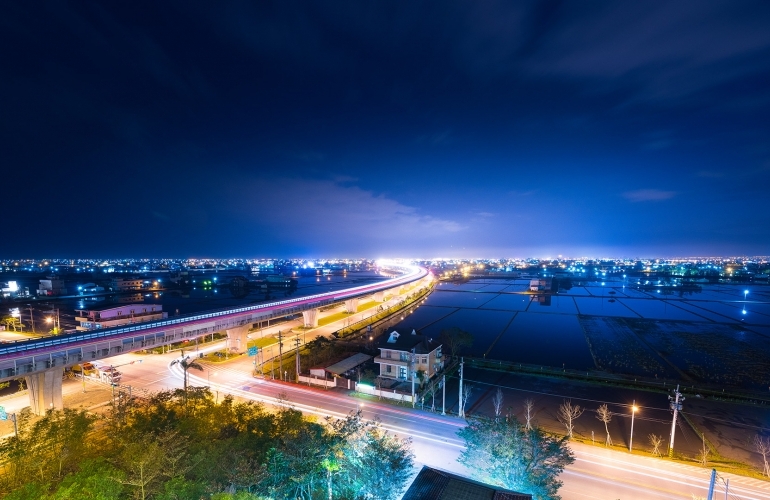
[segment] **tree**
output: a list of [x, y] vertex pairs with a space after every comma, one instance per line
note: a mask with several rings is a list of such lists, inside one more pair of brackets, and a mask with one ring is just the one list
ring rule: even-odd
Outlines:
[[441, 342], [449, 349], [449, 353], [452, 358], [458, 355], [463, 348], [471, 346], [473, 342], [473, 335], [456, 327], [452, 327], [441, 332], [440, 337]]
[[662, 437], [655, 434], [649, 434], [648, 438], [650, 443], [653, 448], [651, 452], [652, 456], [661, 456], [660, 447], [662, 443]]
[[468, 401], [473, 391], [473, 385], [465, 383], [467, 384], [463, 385], [460, 403], [461, 406], [460, 411], [460, 416], [465, 416], [465, 409]]
[[399, 498], [413, 465], [414, 456], [411, 450], [411, 441], [399, 439], [382, 430], [378, 422], [364, 421], [360, 411], [332, 424], [335, 442], [339, 444], [337, 458], [340, 480], [337, 485], [340, 498], [354, 498], [392, 500]]
[[698, 461], [701, 465], [705, 466], [707, 465], [710, 452], [710, 450], [707, 446], [705, 440], [705, 434], [702, 433], [702, 446], [701, 451], [700, 449], [697, 457]]
[[504, 399], [502, 388], [498, 387], [495, 394], [492, 399], [492, 402], [496, 419], [500, 417], [502, 410]]
[[559, 407], [557, 411], [557, 420], [565, 426], [568, 439], [573, 439], [574, 421], [581, 416], [584, 411], [579, 405], [573, 405], [570, 400], [565, 400]]
[[23, 331], [24, 325], [19, 318], [12, 316], [7, 316], [2, 319], [3, 324], [4, 322], [7, 328], [13, 328], [14, 332], [17, 331], [17, 327]]
[[201, 371], [205, 371], [204, 370], [203, 366], [193, 359], [192, 361], [189, 355], [185, 357], [183, 350], [181, 357], [176, 359], [171, 362], [169, 366], [172, 366], [178, 364], [183, 370], [184, 380], [183, 384], [185, 395], [187, 394], [188, 382], [188, 370], [191, 368]]
[[524, 400], [525, 418], [525, 426], [527, 430], [532, 429], [532, 420], [534, 416], [533, 412], [534, 408], [534, 403], [532, 399], [528, 398]]
[[123, 477], [122, 472], [101, 458], [93, 460], [88, 459], [81, 463], [79, 470], [75, 473], [68, 475], [62, 482], [54, 493], [47, 497], [48, 500], [67, 500], [76, 498], [86, 500], [117, 500], [121, 498], [123, 487], [120, 481]]
[[45, 484], [61, 481], [66, 475], [77, 470], [80, 462], [88, 455], [89, 441], [88, 437], [92, 430], [96, 418], [85, 410], [66, 409], [62, 410], [50, 410], [40, 419], [34, 422], [31, 410], [25, 408], [17, 416], [18, 436], [14, 435], [0, 442], [0, 468], [3, 472], [0, 476], [0, 489], [10, 490], [32, 480]]
[[527, 429], [513, 416], [502, 419], [494, 419], [479, 417], [468, 421], [468, 426], [459, 431], [459, 436], [465, 440], [466, 449], [457, 460], [464, 465], [481, 481], [530, 494], [537, 500], [559, 500], [558, 490], [562, 484], [558, 477], [566, 466], [574, 462], [574, 455], [568, 446], [566, 437], [558, 438], [549, 435], [539, 428]]
[[121, 484], [134, 488], [134, 496], [139, 499], [144, 500], [153, 496], [160, 489], [161, 483], [160, 479], [163, 471], [163, 454], [158, 442], [146, 435], [132, 441], [125, 445], [117, 463], [125, 472], [125, 476], [120, 479]]
[[[388, 500], [398, 498], [413, 466], [413, 457], [410, 440], [402, 440], [389, 435], [380, 428], [379, 423], [363, 420], [360, 410], [343, 419], [327, 418], [328, 432], [319, 438], [317, 450], [310, 461], [314, 475], [308, 478], [309, 483], [315, 486], [317, 493], [324, 492], [324, 497], [331, 499], [336, 498], [379, 499]], [[303, 498], [319, 498], [308, 490]], [[299, 473], [293, 470], [291, 476], [296, 477]], [[295, 491], [290, 498], [299, 497]]]
[[753, 439], [753, 444], [755, 449], [757, 453], [761, 455], [763, 460], [763, 474], [770, 477], [770, 463], [767, 461], [770, 456], [770, 439], [761, 436], [757, 434]]
[[426, 378], [426, 374], [425, 370], [419, 369], [418, 369], [415, 374], [419, 382], [420, 390], [424, 386]]
[[608, 428], [608, 424], [612, 418], [612, 414], [608, 408], [608, 404], [602, 404], [596, 411], [596, 418], [603, 422], [605, 426], [606, 436], [605, 442], [605, 446], [612, 446], [612, 441], [609, 432]]
[[433, 380], [435, 381], [429, 385], [428, 391], [431, 396], [431, 411], [435, 411], [435, 404], [436, 394], [440, 388], [441, 381], [437, 380]]

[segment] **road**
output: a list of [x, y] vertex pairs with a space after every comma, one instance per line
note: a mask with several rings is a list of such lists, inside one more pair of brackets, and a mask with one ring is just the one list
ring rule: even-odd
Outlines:
[[[402, 437], [411, 436], [417, 462], [469, 476], [469, 471], [456, 461], [464, 446], [456, 433], [465, 423], [456, 418], [411, 408], [356, 398], [335, 390], [328, 391], [284, 382], [258, 379], [251, 376], [251, 359], [242, 357], [231, 362], [209, 367], [203, 372], [189, 371], [191, 385], [208, 386], [220, 398], [224, 393], [273, 405], [287, 404], [309, 414], [321, 417], [342, 417], [358, 409], [362, 411], [365, 418], [379, 420], [386, 429]], [[563, 499], [636, 499], [640, 500], [683, 499], [692, 500], [693, 496], [706, 497], [710, 475], [710, 470], [683, 464], [576, 443], [571, 443], [576, 459], [575, 463], [567, 468], [561, 479], [565, 482], [561, 492]], [[148, 362], [123, 367], [125, 380], [152, 390], [181, 387], [182, 371], [177, 365], [169, 370], [168, 365], [175, 356], [171, 355], [149, 357]], [[730, 480], [730, 499], [770, 500], [770, 482], [728, 474], [719, 475]], [[724, 488], [720, 481], [715, 498], [724, 498]]]
[[[345, 392], [315, 388], [253, 377], [252, 359], [242, 356], [228, 362], [206, 365], [204, 372], [189, 370], [190, 385], [209, 386], [217, 399], [227, 394], [272, 405], [286, 404], [317, 417], [343, 417], [360, 408], [365, 418], [379, 420], [384, 428], [402, 437], [411, 437], [417, 462], [465, 475], [471, 475], [456, 459], [464, 448], [456, 433], [465, 423], [454, 417], [350, 396]], [[564, 484], [560, 491], [563, 499], [640, 500], [683, 499], [706, 496], [710, 470], [683, 464], [576, 443], [571, 443], [576, 459], [575, 463], [567, 468], [561, 478]], [[123, 383], [130, 385], [134, 391], [158, 391], [182, 387], [182, 371], [178, 364], [170, 368], [170, 362], [180, 356], [177, 351], [161, 355], [147, 355], [127, 354], [110, 358], [114, 365], [122, 365]], [[719, 474], [730, 482], [730, 499], [753, 500], [770, 500], [770, 482], [728, 474]], [[14, 411], [28, 404], [25, 396], [2, 401], [9, 411]], [[82, 391], [81, 381], [65, 381], [64, 395]], [[200, 348], [205, 351], [225, 348], [222, 342]], [[720, 481], [715, 498], [724, 499], [724, 488]], [[143, 363], [126, 364], [141, 358]], [[95, 382], [89, 382], [88, 388], [94, 387]]]

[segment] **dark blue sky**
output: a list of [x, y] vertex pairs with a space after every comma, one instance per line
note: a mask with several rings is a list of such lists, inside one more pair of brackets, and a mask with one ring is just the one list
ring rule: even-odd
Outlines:
[[770, 254], [770, 2], [734, 1], [676, 2], [247, 2], [47, 3], [4, 2], [0, 7], [0, 131], [6, 256], [323, 256], [516, 257], [569, 255], [652, 256]]

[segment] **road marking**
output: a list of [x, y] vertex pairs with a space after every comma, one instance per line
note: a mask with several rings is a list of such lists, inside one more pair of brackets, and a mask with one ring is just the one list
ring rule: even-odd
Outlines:
[[619, 479], [615, 477], [609, 476], [603, 474], [595, 473], [570, 466], [564, 470], [564, 473], [580, 476], [589, 476], [595, 480], [614, 485], [622, 485], [637, 490], [659, 492], [665, 494], [664, 498], [672, 498], [672, 496], [691, 500], [693, 495], [687, 495], [667, 489], [652, 486], [647, 483], [640, 483]]
[[145, 383], [148, 384], [152, 384], [165, 380], [169, 379], [169, 377], [168, 375], [159, 379], [148, 382]]

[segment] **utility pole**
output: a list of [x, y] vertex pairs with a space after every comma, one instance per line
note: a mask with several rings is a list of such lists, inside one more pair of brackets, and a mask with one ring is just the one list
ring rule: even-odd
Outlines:
[[463, 394], [463, 374], [464, 358], [461, 357], [460, 370], [459, 369], [460, 374], [459, 393], [459, 401], [458, 399], [459, 405], [459, 417], [464, 418], [465, 416], [464, 407], [462, 398]]
[[31, 304], [28, 308], [30, 313], [31, 329], [32, 333], [35, 333], [34, 319], [33, 310], [31, 306]]
[[412, 402], [414, 408], [416, 404], [415, 389], [415, 369], [414, 371], [415, 363], [415, 349], [413, 348], [410, 358], [410, 362], [411, 382], [412, 382], [411, 386]]
[[637, 408], [635, 404], [635, 400], [633, 400], [632, 407], [632, 413], [631, 428], [629, 444], [629, 450], [631, 453], [632, 449], [633, 440], [634, 418], [635, 414], [637, 410]]
[[446, 379], [445, 375], [442, 375], [442, 415], [446, 415], [445, 409], [446, 389]]
[[713, 496], [716, 477], [716, 470], [712, 469], [708, 493], [706, 499], [707, 500], [713, 500]]
[[678, 412], [682, 410], [682, 406], [681, 402], [685, 399], [679, 391], [679, 386], [679, 384], [674, 392], [674, 397], [669, 396], [670, 403], [670, 407], [673, 411], [673, 415], [672, 426], [671, 430], [669, 452], [669, 457], [673, 457], [674, 444], [675, 434]]
[[300, 369], [300, 359], [299, 346], [302, 342], [302, 340], [297, 337], [294, 341], [296, 345], [296, 359], [295, 357], [296, 364], [296, 382], [299, 383]]
[[282, 362], [282, 333], [279, 329], [278, 336], [279, 343], [278, 341], [279, 351], [279, 376], [283, 381], [282, 373], [283, 369]]

